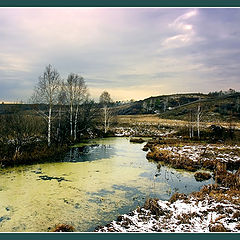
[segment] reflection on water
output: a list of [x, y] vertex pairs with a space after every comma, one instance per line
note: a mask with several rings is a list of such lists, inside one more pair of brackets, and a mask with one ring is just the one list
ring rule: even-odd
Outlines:
[[66, 156], [63, 161], [66, 162], [78, 162], [93, 161], [102, 159], [111, 158], [113, 155], [114, 157], [115, 151], [114, 146], [109, 145], [97, 144], [94, 144], [85, 146], [79, 147], [77, 147], [71, 148], [68, 154], [66, 154]]
[[63, 162], [40, 164], [11, 168], [0, 171], [0, 231], [10, 232], [15, 231], [21, 232], [24, 231], [48, 231], [57, 224], [62, 223], [73, 225], [77, 231], [91, 231], [98, 225], [105, 224], [114, 219], [119, 215], [130, 211], [143, 204], [147, 197], [157, 197], [161, 199], [167, 199], [176, 191], [187, 193], [199, 190], [202, 185], [210, 183], [211, 180], [203, 182], [196, 182], [192, 173], [176, 170], [163, 166], [158, 170], [156, 164], [147, 161], [145, 157], [147, 155], [141, 149], [144, 144], [139, 144], [129, 143], [129, 139], [125, 138], [110, 138], [108, 139], [95, 140], [89, 143], [95, 145], [84, 148], [80, 147], [73, 148], [69, 154], [67, 154]]

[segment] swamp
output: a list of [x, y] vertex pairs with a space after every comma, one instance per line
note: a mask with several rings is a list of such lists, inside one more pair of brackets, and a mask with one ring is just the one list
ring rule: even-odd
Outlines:
[[49, 231], [53, 229], [55, 225], [63, 223], [73, 226], [76, 231], [93, 231], [97, 226], [106, 224], [120, 215], [129, 212], [138, 207], [143, 205], [147, 198], [158, 198], [162, 200], [168, 200], [174, 193], [179, 192], [188, 194], [194, 191], [198, 191], [204, 185], [213, 183], [212, 179], [202, 182], [197, 182], [194, 177], [194, 173], [189, 172], [182, 170], [178, 170], [165, 166], [158, 168], [156, 162], [150, 162], [146, 160], [146, 154], [142, 149], [144, 144], [130, 143], [129, 138], [125, 137], [116, 137], [104, 139], [96, 139], [89, 141], [83, 149], [82, 144], [73, 146], [61, 162], [37, 164], [26, 166], [17, 166], [13, 168], [7, 168], [0, 171], [1, 175], [0, 194], [1, 201], [0, 210], [0, 220], [1, 231], [8, 232], [20, 232], [24, 231], [29, 232]]

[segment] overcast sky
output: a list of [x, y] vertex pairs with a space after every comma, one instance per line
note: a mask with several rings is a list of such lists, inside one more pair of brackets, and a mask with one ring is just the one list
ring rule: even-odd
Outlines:
[[93, 98], [97, 99], [103, 90], [108, 90], [114, 100], [141, 99], [151, 96], [165, 94], [189, 92], [205, 92], [233, 88], [240, 91], [240, 9], [172, 8], [0, 8], [0, 99], [7, 100], [27, 100], [31, 95], [39, 77], [47, 64], [52, 64], [60, 73], [63, 78], [72, 72], [81, 74], [85, 79]]

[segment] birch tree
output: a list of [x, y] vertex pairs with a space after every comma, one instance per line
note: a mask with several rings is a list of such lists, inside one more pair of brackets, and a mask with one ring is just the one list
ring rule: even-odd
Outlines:
[[58, 118], [57, 135], [57, 141], [60, 142], [61, 134], [62, 130], [61, 129], [62, 115], [64, 114], [62, 114], [64, 106], [66, 103], [66, 93], [64, 85], [64, 83], [62, 82], [59, 90], [57, 98], [58, 112]]
[[192, 109], [190, 109], [189, 114], [189, 137], [192, 138], [194, 137], [194, 132], [193, 117], [193, 113]]
[[70, 136], [73, 137], [73, 107], [76, 96], [77, 77], [76, 75], [72, 73], [68, 75], [66, 85], [65, 83], [66, 89], [66, 93], [69, 106], [70, 110], [69, 125], [70, 123]]
[[198, 139], [200, 139], [200, 118], [202, 114], [202, 111], [200, 103], [199, 102], [197, 109], [196, 115], [197, 119], [196, 118], [197, 123], [197, 127]]
[[52, 65], [48, 64], [50, 65], [46, 66], [45, 70], [42, 76], [39, 77], [39, 81], [36, 87], [35, 86], [35, 91], [33, 97], [33, 99], [35, 103], [46, 104], [48, 108], [48, 112], [46, 115], [43, 111], [39, 111], [39, 112], [44, 118], [47, 122], [48, 126], [47, 141], [49, 147], [51, 144], [51, 133], [52, 117], [52, 113], [53, 107], [57, 102], [58, 91], [60, 86], [60, 75], [57, 70], [52, 67]]
[[77, 74], [72, 73], [68, 75], [67, 80], [65, 86], [67, 99], [69, 106], [69, 112], [70, 116], [69, 117], [70, 133], [71, 139], [72, 137], [75, 141], [77, 137], [77, 124], [78, 120], [79, 108], [80, 104], [81, 104], [86, 96], [87, 92], [87, 88], [83, 77]]
[[112, 100], [109, 93], [106, 91], [105, 91], [100, 95], [99, 102], [102, 107], [103, 111], [104, 133], [107, 133], [108, 130], [110, 125], [110, 122], [113, 116], [111, 109], [109, 107], [112, 102]]
[[87, 92], [87, 88], [85, 83], [84, 78], [78, 75], [76, 93], [76, 97], [75, 106], [76, 104], [75, 111], [74, 128], [74, 140], [75, 142], [77, 138], [77, 134], [78, 128], [77, 130], [79, 115], [79, 110], [81, 103], [82, 105], [85, 99], [86, 99], [88, 95]]

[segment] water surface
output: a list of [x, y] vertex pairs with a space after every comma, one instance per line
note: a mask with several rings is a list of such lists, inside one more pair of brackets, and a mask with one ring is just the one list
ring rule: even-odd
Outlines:
[[88, 144], [95, 144], [86, 148], [73, 148], [71, 152], [67, 154], [63, 162], [38, 164], [5, 169], [0, 170], [0, 231], [5, 232], [31, 232], [48, 231], [57, 224], [62, 223], [73, 225], [77, 231], [92, 231], [96, 226], [104, 224], [113, 220], [119, 215], [130, 211], [143, 204], [148, 197], [156, 197], [165, 200], [169, 199], [174, 192], [178, 192], [189, 193], [193, 191], [198, 191], [202, 185], [211, 183], [211, 180], [200, 182], [195, 181], [193, 173], [184, 171], [180, 171], [164, 166], [157, 170], [156, 163], [150, 162], [146, 159], [146, 152], [141, 150], [144, 144], [129, 143], [129, 138], [107, 138], [109, 139], [92, 140]]

